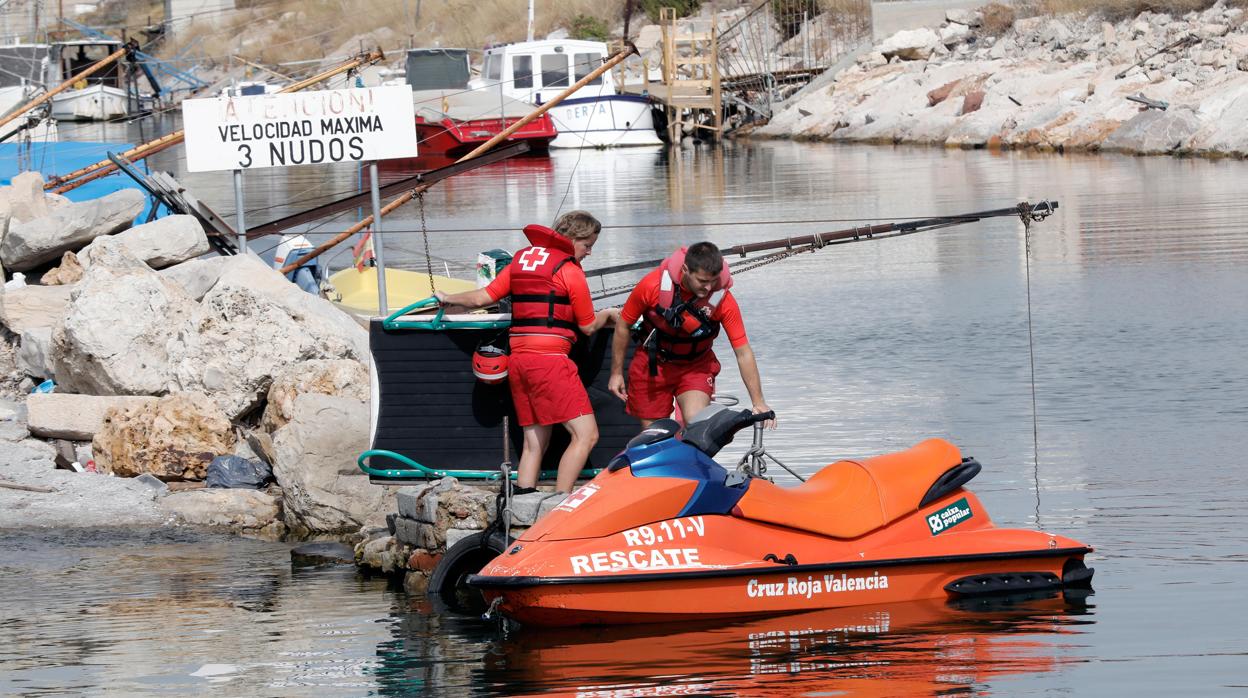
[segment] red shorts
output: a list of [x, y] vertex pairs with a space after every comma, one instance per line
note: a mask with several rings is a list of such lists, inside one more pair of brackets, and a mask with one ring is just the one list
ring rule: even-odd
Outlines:
[[508, 367], [508, 381], [520, 426], [547, 425], [563, 423], [580, 416], [594, 413], [587, 394], [580, 378], [575, 364], [567, 355], [520, 352], [510, 355]]
[[628, 414], [643, 419], [653, 420], [667, 417], [672, 414], [676, 395], [692, 390], [704, 392], [710, 396], [714, 395], [715, 379], [722, 368], [713, 352], [709, 351], [693, 361], [659, 361], [656, 375], [650, 375], [650, 360], [647, 350], [638, 348], [629, 367], [626, 410]]

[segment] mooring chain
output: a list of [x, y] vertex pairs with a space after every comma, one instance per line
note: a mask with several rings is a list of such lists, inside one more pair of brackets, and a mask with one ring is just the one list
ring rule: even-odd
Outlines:
[[435, 290], [434, 279], [434, 274], [432, 268], [432, 258], [430, 249], [425, 206], [425, 193], [423, 190], [416, 193], [420, 217], [421, 230], [423, 239], [427, 270], [431, 294]]

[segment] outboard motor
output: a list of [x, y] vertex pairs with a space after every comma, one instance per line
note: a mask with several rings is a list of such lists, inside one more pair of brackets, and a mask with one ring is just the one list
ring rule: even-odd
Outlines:
[[[277, 247], [273, 264], [275, 269], [279, 269], [297, 261], [311, 253], [315, 247], [304, 235], [285, 235]], [[319, 295], [319, 281], [321, 269], [318, 257], [286, 274], [287, 278], [306, 292], [315, 295]]]

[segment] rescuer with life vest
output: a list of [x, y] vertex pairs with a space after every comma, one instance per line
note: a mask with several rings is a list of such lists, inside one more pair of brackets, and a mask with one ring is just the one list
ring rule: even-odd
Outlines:
[[[715, 379], [721, 368], [712, 347], [722, 328], [726, 331], [755, 414], [770, 411], [764, 399], [758, 367], [744, 328], [740, 309], [730, 290], [732, 281], [726, 261], [714, 243], [700, 242], [677, 251], [635, 286], [621, 312], [614, 338], [609, 390], [626, 402], [626, 412], [640, 419], [644, 429], [653, 421], [671, 416], [674, 400], [685, 420], [692, 417], [709, 404], [714, 393]], [[640, 321], [639, 344], [628, 370], [627, 386], [622, 370], [630, 336], [624, 329]]]
[[560, 216], [553, 229], [531, 224], [523, 230], [531, 245], [518, 251], [509, 265], [485, 288], [449, 295], [437, 290], [434, 295], [442, 305], [476, 308], [494, 304], [506, 296], [511, 296], [510, 359], [506, 370], [518, 421], [523, 429], [524, 445], [519, 462], [516, 494], [535, 489], [542, 459], [555, 424], [563, 424], [572, 438], [560, 461], [556, 484], [558, 492], [570, 493], [598, 438], [598, 428], [589, 398], [569, 352], [579, 333], [590, 335], [619, 316], [618, 307], [595, 311], [581, 261], [591, 253], [602, 225], [586, 211], [573, 211]]

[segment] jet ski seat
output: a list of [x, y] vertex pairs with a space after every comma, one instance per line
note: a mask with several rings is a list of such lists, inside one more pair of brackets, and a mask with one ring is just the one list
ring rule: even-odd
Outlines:
[[[933, 498], [928, 496], [946, 473], [963, 463], [958, 448], [943, 439], [929, 439], [907, 450], [856, 461], [840, 461], [827, 466], [798, 487], [782, 487], [762, 479], [754, 479], [733, 510], [734, 515], [842, 539], [856, 538], [915, 511]], [[956, 489], [967, 477], [946, 491]]]

